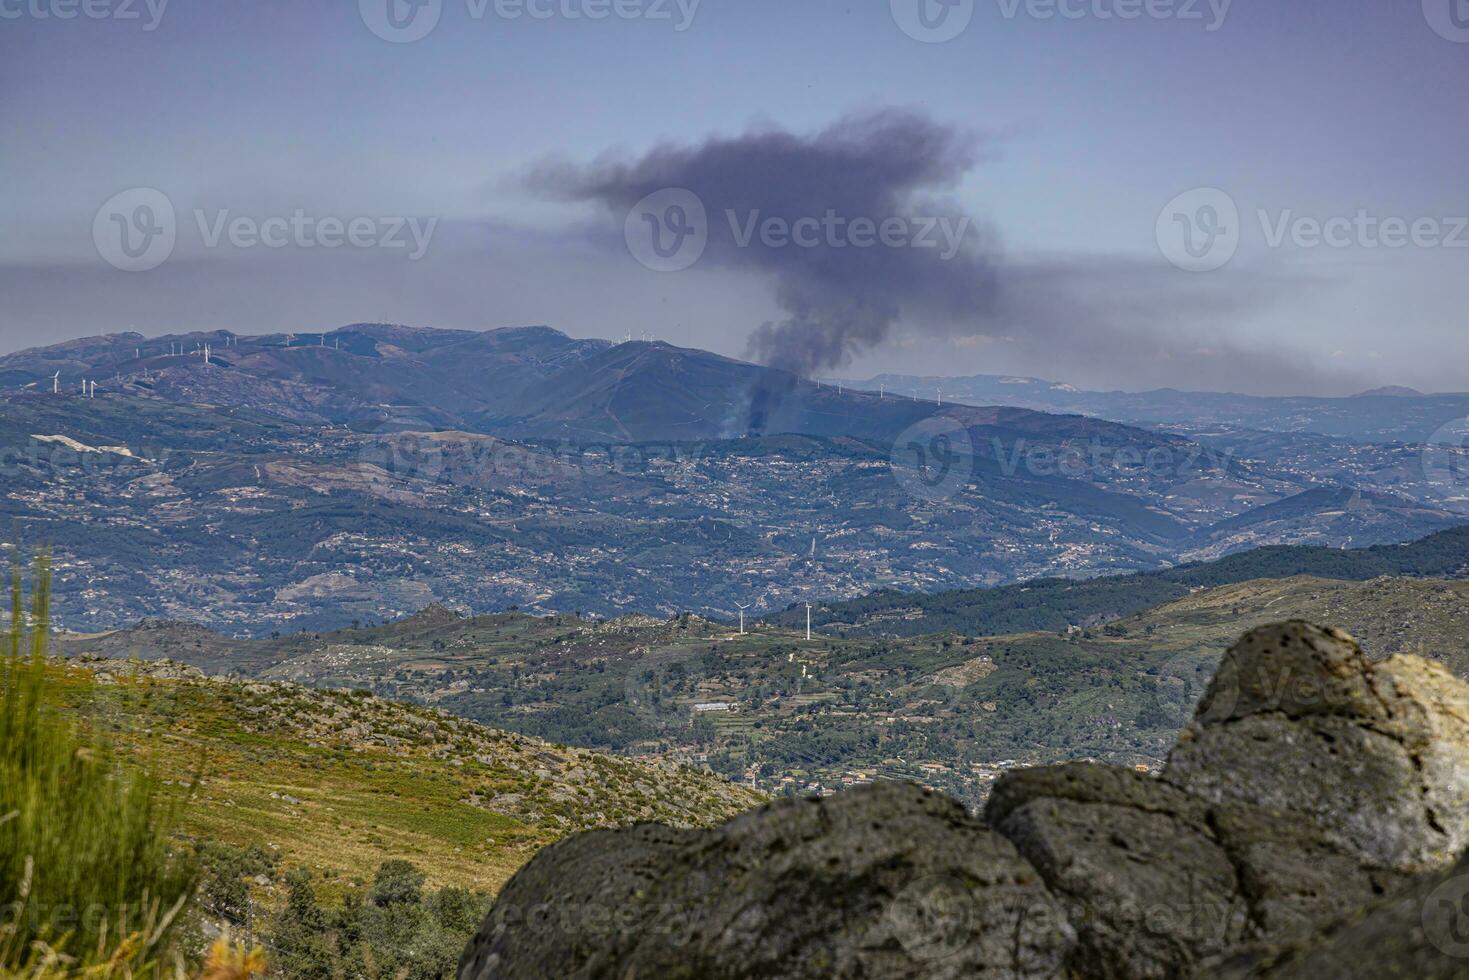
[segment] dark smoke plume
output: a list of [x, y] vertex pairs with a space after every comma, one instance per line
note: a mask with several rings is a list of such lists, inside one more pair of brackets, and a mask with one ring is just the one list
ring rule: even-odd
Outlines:
[[[944, 197], [982, 159], [985, 141], [911, 111], [889, 110], [849, 117], [810, 136], [765, 128], [730, 138], [712, 138], [696, 146], [659, 146], [635, 161], [542, 169], [533, 182], [543, 189], [569, 199], [599, 202], [621, 216], [652, 192], [681, 187], [698, 195], [708, 213], [709, 241], [702, 260], [771, 275], [785, 319], [760, 326], [750, 337], [750, 353], [766, 363], [801, 374], [838, 367], [887, 338], [899, 320], [935, 331], [964, 324], [975, 330], [996, 299], [996, 272], [980, 226]], [[767, 242], [758, 231], [748, 236], [751, 220], [824, 221], [831, 215], [845, 223], [864, 218], [878, 225], [899, 218], [906, 237], [934, 244], [855, 247], [846, 232], [821, 230], [819, 243], [809, 247]]]

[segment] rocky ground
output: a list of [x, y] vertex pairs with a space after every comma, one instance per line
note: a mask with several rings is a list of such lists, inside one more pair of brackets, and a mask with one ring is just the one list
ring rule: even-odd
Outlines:
[[887, 783], [821, 800], [779, 800], [712, 830], [676, 830], [650, 825], [578, 835], [547, 849], [511, 880], [461, 962], [463, 980], [504, 976], [620, 977], [1189, 977], [1462, 976], [1469, 972], [1469, 943], [1463, 942], [1469, 864], [1455, 864], [1469, 845], [1469, 686], [1435, 663], [1404, 654], [1373, 664], [1347, 634], [1296, 622], [1256, 629], [1228, 653], [1160, 777], [1091, 763], [1017, 771], [1000, 781], [982, 817], [917, 786]]

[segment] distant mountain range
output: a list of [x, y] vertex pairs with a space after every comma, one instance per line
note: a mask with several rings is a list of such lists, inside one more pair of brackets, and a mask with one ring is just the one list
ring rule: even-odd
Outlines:
[[1123, 426], [1073, 415], [1059, 418], [1024, 409], [945, 405], [931, 398], [886, 397], [801, 379], [787, 372], [664, 343], [576, 340], [547, 327], [506, 328], [479, 333], [381, 324], [358, 324], [316, 334], [245, 337], [221, 331], [146, 338], [134, 332], [79, 340], [0, 357], [0, 390], [48, 393], [56, 376], [62, 394], [75, 394], [83, 380], [97, 382], [100, 394], [147, 395], [174, 402], [248, 408], [303, 423], [344, 425], [362, 431], [463, 430], [511, 438], [621, 443], [723, 440], [784, 434], [893, 440], [913, 425], [938, 414], [970, 426], [992, 427], [1005, 436], [1026, 434], [1049, 439], [1104, 437], [1149, 448], [1170, 440]]
[[935, 397], [971, 404], [1021, 407], [1044, 412], [1071, 412], [1135, 424], [1181, 426], [1195, 431], [1223, 426], [1286, 433], [1312, 433], [1363, 442], [1427, 442], [1446, 425], [1469, 418], [1469, 393], [1426, 394], [1400, 386], [1381, 388], [1348, 397], [1272, 397], [1165, 389], [1135, 393], [1088, 391], [1070, 385], [1033, 378], [997, 375], [942, 377], [885, 374], [859, 381], [843, 382], [856, 389]]
[[61, 621], [74, 628], [111, 628], [147, 616], [196, 619], [230, 632], [329, 628], [408, 613], [438, 600], [464, 612], [502, 610], [732, 614], [738, 602], [769, 610], [806, 598], [854, 598], [884, 587], [916, 592], [999, 584], [1049, 575], [1084, 577], [1146, 569], [1273, 544], [1363, 545], [1407, 540], [1465, 522], [1469, 501], [1446, 500], [1425, 478], [1418, 447], [1351, 443], [1315, 435], [1227, 430], [1195, 438], [1096, 418], [856, 391], [700, 351], [659, 344], [576, 340], [543, 326], [476, 333], [366, 323], [311, 335], [252, 337], [216, 332], [152, 338], [122, 333], [0, 357], [0, 515], [19, 541], [56, 547]]

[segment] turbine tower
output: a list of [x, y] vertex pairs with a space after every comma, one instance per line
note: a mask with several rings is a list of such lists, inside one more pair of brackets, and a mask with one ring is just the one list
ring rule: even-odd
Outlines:
[[806, 615], [806, 639], [808, 642], [812, 640], [811, 627], [811, 615], [812, 607], [811, 603], [807, 602], [805, 603]]
[[735, 603], [739, 610], [739, 635], [746, 635], [745, 620], [745, 611], [750, 608], [750, 605], [744, 605]]

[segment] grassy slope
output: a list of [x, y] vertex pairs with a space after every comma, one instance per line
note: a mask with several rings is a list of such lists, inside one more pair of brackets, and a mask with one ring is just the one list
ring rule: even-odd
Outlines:
[[453, 884], [494, 893], [537, 849], [575, 830], [647, 819], [692, 826], [720, 821], [757, 803], [757, 795], [694, 770], [559, 747], [445, 716], [434, 710], [398, 705], [350, 691], [311, 691], [292, 685], [161, 678], [138, 672], [177, 673], [166, 664], [146, 667], [105, 662], [68, 670], [65, 693], [77, 710], [112, 729], [126, 748], [156, 765], [180, 793], [196, 773], [202, 777], [183, 816], [186, 833], [242, 846], [256, 844], [277, 850], [285, 863], [309, 866], [327, 890], [370, 880], [380, 861], [406, 857], [424, 869], [433, 885]]

